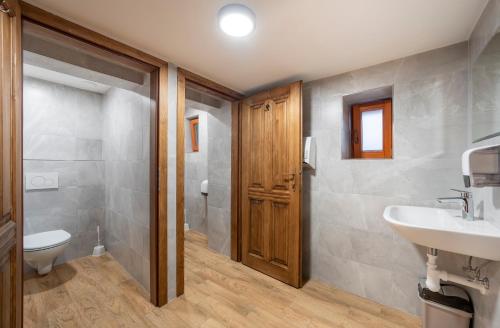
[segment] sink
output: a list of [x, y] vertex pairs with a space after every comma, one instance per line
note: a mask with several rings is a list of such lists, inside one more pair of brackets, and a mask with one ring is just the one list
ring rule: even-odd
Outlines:
[[489, 222], [484, 220], [470, 221], [464, 220], [461, 215], [461, 211], [436, 208], [409, 206], [387, 206], [384, 211], [383, 217], [401, 236], [416, 244], [427, 247], [496, 261], [500, 261], [500, 229]]

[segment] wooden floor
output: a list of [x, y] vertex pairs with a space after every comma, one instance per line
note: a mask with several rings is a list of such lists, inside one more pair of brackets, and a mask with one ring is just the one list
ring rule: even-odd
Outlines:
[[290, 287], [207, 249], [206, 236], [191, 231], [186, 234], [186, 276], [185, 295], [160, 308], [156, 308], [149, 304], [146, 293], [110, 255], [99, 258], [85, 257], [57, 267], [46, 277], [32, 277], [25, 280], [24, 327], [257, 327], [421, 327], [417, 318], [311, 280], [300, 290]]

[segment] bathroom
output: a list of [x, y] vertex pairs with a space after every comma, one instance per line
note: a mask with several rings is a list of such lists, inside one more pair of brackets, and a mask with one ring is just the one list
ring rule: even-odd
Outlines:
[[[250, 0], [243, 3], [209, 2], [149, 2], [145, 5], [119, 1], [68, 3], [49, 0], [28, 0], [16, 8], [22, 20], [22, 55], [16, 58], [22, 79], [10, 95], [13, 102], [22, 95], [11, 115], [20, 120], [11, 132], [3, 120], [4, 137], [11, 133], [12, 160], [6, 162], [6, 138], [2, 139], [3, 176], [12, 180], [3, 183], [3, 214], [17, 219], [0, 221], [0, 244], [11, 248], [11, 286], [19, 288], [14, 295], [22, 327], [82, 326], [183, 327], [461, 327], [500, 328], [500, 107], [498, 103], [500, 56], [500, 0], [378, 1], [261, 2]], [[233, 15], [246, 17], [247, 35], [239, 35], [226, 20]], [[4, 246], [0, 250], [0, 283], [7, 278]], [[5, 288], [0, 288], [0, 308], [7, 310]], [[0, 310], [0, 326], [8, 326]], [[13, 200], [9, 214], [4, 205]]]
[[25, 23], [23, 50], [23, 104], [24, 108], [23, 123], [24, 219], [24, 243], [25, 277], [51, 274], [59, 265], [88, 256], [112, 256], [148, 292], [150, 283], [149, 243], [150, 223], [150, 128], [151, 122], [150, 73], [138, 71], [136, 66], [126, 66], [111, 55], [107, 57], [35, 24]]

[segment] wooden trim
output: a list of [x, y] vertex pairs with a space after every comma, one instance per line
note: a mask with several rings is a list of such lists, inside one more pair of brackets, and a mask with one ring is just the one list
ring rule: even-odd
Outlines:
[[[142, 84], [142, 72], [153, 72], [158, 67], [144, 62], [142, 60], [122, 55], [117, 55], [116, 51], [110, 50], [72, 36], [42, 25], [38, 22], [27, 19], [23, 25], [23, 36], [28, 38], [23, 40], [25, 50], [31, 51], [36, 53], [75, 65], [133, 82], [137, 84]], [[127, 68], [127, 73], [117, 71], [121, 68]], [[91, 55], [91, 58], [82, 59], [78, 57]]]
[[8, 254], [16, 242], [16, 222], [14, 221], [10, 221], [10, 219], [7, 223], [0, 227], [0, 258], [1, 258]]
[[[151, 302], [157, 306], [162, 306], [168, 302], [167, 233], [167, 136], [168, 95], [167, 91], [168, 81], [168, 63], [139, 50], [119, 42], [29, 4], [22, 2], [21, 6], [23, 18], [76, 39], [86, 42], [96, 47], [110, 51], [124, 57], [123, 64], [130, 58], [152, 65], [151, 78], [157, 79], [157, 83], [152, 83], [151, 88], [152, 95], [157, 97], [154, 102], [154, 113], [153, 117], [156, 121], [152, 126], [156, 133], [152, 132], [152, 148], [157, 153], [151, 158], [154, 165], [151, 175], [153, 180], [151, 182], [152, 192], [151, 196], [152, 212], [150, 226], [150, 256]], [[22, 232], [18, 250], [21, 255], [20, 267], [22, 268]], [[20, 175], [19, 193], [21, 197], [22, 175]], [[22, 156], [19, 156], [20, 166], [22, 168]], [[21, 63], [21, 58], [19, 54], [19, 63]], [[18, 97], [20, 102], [22, 97]]]
[[184, 72], [180, 69], [178, 69], [177, 86], [177, 132], [176, 155], [177, 159], [176, 164], [176, 179], [177, 183], [176, 194], [176, 245], [177, 249], [176, 260], [176, 295], [180, 296], [184, 294], [184, 206], [185, 202], [184, 197], [184, 189], [185, 183], [184, 179], [185, 163], [185, 131], [184, 127], [185, 105], [185, 94], [186, 82]]
[[[156, 305], [158, 297], [158, 264], [156, 259], [158, 258], [158, 220], [155, 219], [159, 216], [158, 210], [159, 198], [157, 194], [156, 197], [150, 197], [150, 224], [149, 228], [150, 232], [149, 248], [150, 258], [150, 302]], [[157, 169], [159, 161], [158, 144], [159, 111], [158, 102], [151, 102], [150, 129], [150, 149], [157, 150], [150, 153], [150, 184], [149, 189], [150, 195], [155, 195], [159, 187], [159, 170]], [[159, 84], [159, 70], [156, 70], [150, 74], [150, 99], [159, 99], [159, 91], [157, 87]]]
[[[383, 158], [387, 159], [392, 157], [392, 99], [386, 99], [385, 100], [353, 105], [351, 113], [352, 117], [352, 132], [351, 141], [353, 158], [366, 158], [370, 159]], [[362, 151], [362, 139], [361, 116], [363, 112], [375, 110], [380, 110], [381, 108], [383, 112], [383, 149], [380, 151]]]
[[16, 281], [16, 288], [12, 300], [16, 305], [16, 314], [14, 324], [17, 327], [23, 327], [23, 243], [23, 232], [24, 228], [23, 221], [23, 166], [22, 157], [23, 153], [22, 142], [22, 108], [23, 96], [22, 63], [22, 10], [19, 1], [12, 1], [15, 15], [13, 23], [17, 34], [13, 43], [14, 54], [15, 58], [14, 63], [14, 74], [12, 87], [14, 111], [12, 119], [12, 135], [14, 140], [12, 146], [13, 162], [11, 166], [12, 174], [12, 195], [13, 193], [12, 219], [16, 224], [16, 246], [15, 255], [12, 260], [15, 262], [14, 269], [12, 273], [12, 279]]
[[182, 72], [185, 78], [186, 82], [186, 86], [193, 88], [214, 96], [219, 97], [232, 102], [238, 100], [243, 99], [244, 95], [238, 92], [219, 84], [201, 76], [179, 67], [178, 72]]
[[198, 152], [199, 150], [199, 141], [197, 137], [196, 128], [197, 125], [199, 129], [199, 120], [198, 118], [194, 118], [189, 120], [191, 137], [191, 143], [192, 147], [191, 147], [193, 152]]
[[35, 6], [25, 2], [21, 2], [22, 15], [30, 20], [34, 21], [42, 25], [47, 26], [53, 29], [76, 38], [86, 41], [99, 46], [136, 59], [155, 66], [160, 67], [167, 64], [167, 62], [144, 52], [108, 37], [60, 17]]
[[233, 102], [231, 110], [232, 114], [231, 141], [231, 259], [235, 261], [241, 261], [241, 201], [240, 183], [241, 161], [241, 144], [240, 129], [241, 123], [240, 106], [240, 102]]
[[157, 244], [157, 297], [153, 304], [161, 306], [168, 302], [168, 257], [167, 204], [168, 186], [167, 182], [168, 166], [168, 77], [168, 66], [165, 64], [160, 67], [159, 72], [159, 90], [158, 109], [159, 113], [158, 118], [158, 177], [159, 184], [158, 193], [158, 213], [156, 237], [158, 241]]

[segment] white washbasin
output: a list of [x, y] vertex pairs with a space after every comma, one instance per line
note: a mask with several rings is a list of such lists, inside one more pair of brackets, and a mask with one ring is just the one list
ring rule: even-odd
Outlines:
[[402, 236], [412, 242], [423, 246], [456, 253], [498, 261], [500, 261], [500, 229], [489, 222], [483, 220], [471, 221], [467, 221], [463, 219], [459, 210], [451, 210], [436, 208], [409, 206], [387, 206], [384, 211], [384, 219]]

